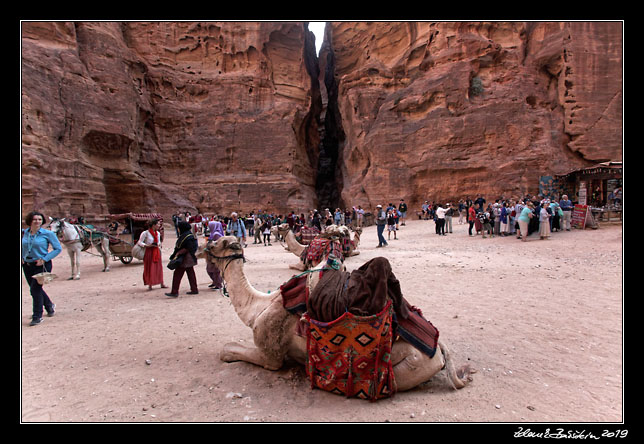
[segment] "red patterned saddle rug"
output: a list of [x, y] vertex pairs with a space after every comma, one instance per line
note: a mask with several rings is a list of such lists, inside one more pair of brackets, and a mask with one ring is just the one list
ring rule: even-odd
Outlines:
[[357, 316], [347, 311], [339, 318], [327, 323], [311, 319], [306, 313], [302, 316], [310, 323], [307, 338], [307, 358], [306, 371], [311, 380], [312, 387], [349, 397], [356, 397], [373, 401], [394, 395], [396, 387], [391, 358], [391, 351], [393, 343], [393, 331], [392, 320], [394, 311], [391, 300], [380, 313], [369, 316]]
[[306, 266], [313, 266], [319, 263], [323, 259], [332, 254], [343, 262], [344, 257], [341, 245], [339, 241], [321, 237], [317, 237], [307, 246], [301, 254], [300, 259]]

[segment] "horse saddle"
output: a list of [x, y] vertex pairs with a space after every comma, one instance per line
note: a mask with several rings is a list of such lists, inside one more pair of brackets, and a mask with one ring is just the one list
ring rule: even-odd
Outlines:
[[96, 242], [102, 240], [107, 231], [102, 231], [89, 224], [84, 225], [78, 225], [77, 231], [79, 235], [80, 240], [83, 247], [82, 251], [85, 251], [90, 248], [91, 245]]

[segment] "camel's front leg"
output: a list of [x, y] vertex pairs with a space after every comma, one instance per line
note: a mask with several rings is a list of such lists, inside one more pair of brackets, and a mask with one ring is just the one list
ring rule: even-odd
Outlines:
[[268, 357], [268, 356], [255, 346], [246, 346], [236, 342], [232, 342], [224, 345], [224, 347], [220, 355], [220, 359], [225, 362], [244, 361], [263, 367], [269, 370], [277, 370], [281, 368], [283, 363], [283, 359], [278, 361], [277, 359]]

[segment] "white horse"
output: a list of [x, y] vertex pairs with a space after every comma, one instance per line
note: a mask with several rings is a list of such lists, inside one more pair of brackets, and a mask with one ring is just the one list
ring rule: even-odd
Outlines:
[[71, 264], [71, 277], [67, 280], [80, 279], [80, 253], [94, 246], [102, 257], [104, 266], [103, 272], [109, 271], [109, 256], [110, 254], [108, 237], [103, 235], [95, 236], [95, 232], [86, 232], [87, 228], [67, 222], [63, 219], [53, 218], [50, 217], [50, 230], [54, 232], [62, 243], [66, 248], [70, 258]]

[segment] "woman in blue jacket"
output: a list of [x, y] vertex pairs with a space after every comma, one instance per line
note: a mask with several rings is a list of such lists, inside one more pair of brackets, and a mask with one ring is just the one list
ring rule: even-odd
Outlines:
[[[51, 272], [52, 268], [52, 259], [58, 255], [62, 250], [60, 243], [55, 235], [52, 231], [42, 228], [44, 221], [44, 214], [35, 211], [28, 214], [25, 219], [25, 223], [30, 227], [23, 230], [22, 237], [22, 266], [25, 277], [30, 288], [30, 292], [33, 300], [33, 310], [31, 326], [41, 324], [44, 307], [49, 317], [53, 316], [55, 312], [55, 305], [44, 290], [43, 287], [33, 276], [44, 271]], [[49, 252], [49, 247], [53, 248]]]

